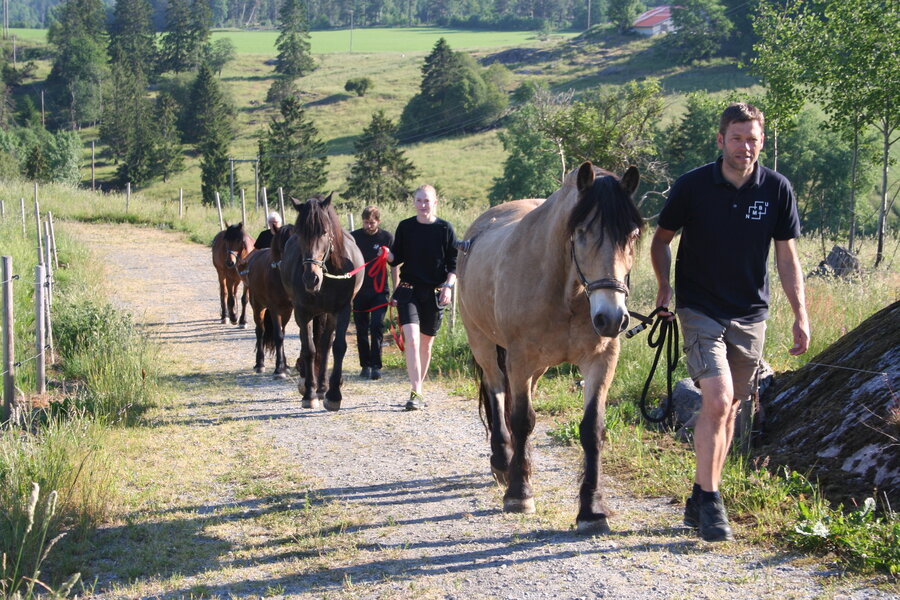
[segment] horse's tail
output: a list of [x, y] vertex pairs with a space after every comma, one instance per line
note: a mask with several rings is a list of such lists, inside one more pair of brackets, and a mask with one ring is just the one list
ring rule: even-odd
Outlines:
[[263, 323], [263, 336], [262, 341], [264, 349], [268, 355], [273, 355], [276, 350], [276, 329], [278, 326], [274, 311], [268, 308], [265, 312]]
[[[483, 370], [477, 362], [475, 362], [476, 380], [479, 391], [479, 414], [488, 435], [492, 429], [493, 421], [493, 412], [491, 408], [491, 395], [485, 384], [483, 374]], [[509, 407], [510, 403], [509, 382], [508, 374], [506, 370], [506, 349], [498, 345], [496, 346], [497, 354], [497, 365], [503, 375], [504, 381], [504, 394], [505, 400], [504, 415], [507, 420], [509, 419]], [[509, 428], [509, 423], [507, 422], [507, 428]]]

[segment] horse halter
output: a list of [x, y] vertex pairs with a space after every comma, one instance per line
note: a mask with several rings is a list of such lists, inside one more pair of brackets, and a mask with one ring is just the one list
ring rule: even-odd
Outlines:
[[304, 258], [302, 262], [304, 264], [310, 264], [318, 266], [326, 275], [328, 271], [326, 263], [333, 249], [333, 245], [332, 238], [330, 232], [328, 236], [329, 240], [329, 243], [327, 248], [325, 254], [321, 260], [316, 259], [311, 257]]
[[581, 269], [575, 251], [574, 236], [570, 241], [571, 256], [576, 269], [577, 274], [584, 287], [585, 295], [589, 298], [591, 293], [599, 289], [610, 289], [614, 291], [622, 293], [627, 298], [630, 292], [627, 281], [621, 281], [615, 278], [603, 278], [588, 282]]

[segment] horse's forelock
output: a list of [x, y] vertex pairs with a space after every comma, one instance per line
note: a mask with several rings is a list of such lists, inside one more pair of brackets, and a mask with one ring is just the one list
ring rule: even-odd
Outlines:
[[239, 224], [229, 225], [225, 231], [223, 237], [226, 242], [243, 242], [244, 235], [243, 228], [243, 223], [237, 223]]
[[[619, 248], [624, 248], [635, 228], [642, 232], [644, 221], [632, 199], [622, 188], [617, 177], [610, 175], [596, 177], [592, 186], [580, 196], [568, 220], [568, 235], [572, 235], [580, 225], [590, 229], [599, 226], [603, 228], [596, 243], [602, 244], [604, 234], [608, 234]], [[601, 174], [607, 172], [599, 170]]]
[[299, 207], [298, 217], [294, 228], [300, 237], [310, 240], [316, 239], [331, 233], [333, 248], [330, 257], [330, 261], [333, 267], [338, 270], [343, 268], [343, 260], [344, 248], [343, 231], [337, 214], [332, 204], [322, 205], [325, 196], [317, 195]]

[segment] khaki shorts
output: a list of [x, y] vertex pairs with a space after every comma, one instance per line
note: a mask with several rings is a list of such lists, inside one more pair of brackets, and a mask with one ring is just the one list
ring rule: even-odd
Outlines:
[[766, 326], [765, 321], [748, 324], [731, 321], [719, 321], [697, 311], [686, 308], [678, 308], [677, 313], [680, 322], [687, 367], [690, 376], [699, 387], [702, 379], [712, 377], [723, 377], [731, 379], [734, 387], [734, 399], [739, 401], [747, 399], [755, 393], [757, 385], [757, 372], [764, 345]]

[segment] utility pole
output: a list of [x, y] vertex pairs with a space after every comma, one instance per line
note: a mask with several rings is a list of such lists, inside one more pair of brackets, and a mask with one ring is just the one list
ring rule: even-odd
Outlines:
[[349, 48], [349, 52], [352, 53], [353, 51], [352, 47], [353, 45], [353, 37], [354, 15], [354, 11], [352, 8], [349, 10], [350, 14], [350, 31]]

